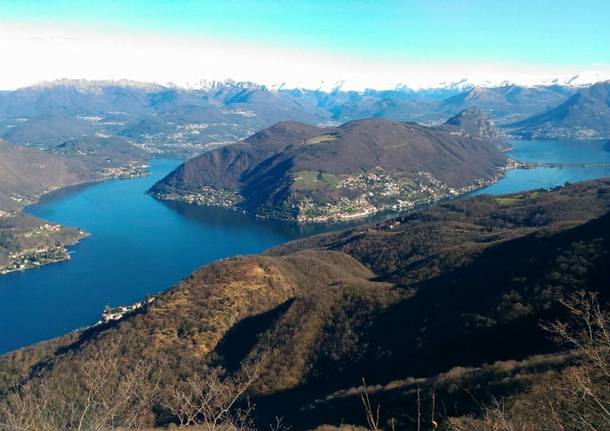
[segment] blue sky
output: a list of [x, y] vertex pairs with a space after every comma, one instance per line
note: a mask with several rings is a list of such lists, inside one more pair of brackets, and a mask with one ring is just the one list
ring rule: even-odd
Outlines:
[[410, 64], [459, 64], [461, 73], [465, 64], [521, 67], [588, 69], [610, 65], [610, 29], [608, 25], [610, 2], [599, 0], [570, 1], [566, 0], [406, 0], [402, 1], [378, 0], [292, 0], [288, 1], [256, 0], [195, 1], [187, 0], [82, 1], [54, 0], [10, 1], [0, 0], [0, 26], [24, 27], [28, 31], [38, 28], [51, 28], [66, 32], [78, 31], [80, 42], [86, 41], [84, 34], [122, 34], [151, 40], [159, 38], [195, 44], [200, 40], [219, 45], [244, 45], [268, 54], [271, 49], [276, 55], [302, 53], [344, 58], [358, 63], [375, 62], [403, 67]]

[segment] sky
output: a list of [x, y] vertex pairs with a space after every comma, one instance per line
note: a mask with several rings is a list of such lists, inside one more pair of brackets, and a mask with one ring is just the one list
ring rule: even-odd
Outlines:
[[267, 0], [121, 0], [80, 1], [72, 0], [0, 0], [0, 53], [3, 71], [0, 75], [0, 89], [13, 89], [38, 82], [63, 78], [82, 79], [124, 79], [195, 86], [202, 80], [237, 80], [292, 87], [325, 88], [340, 82], [351, 88], [391, 88], [400, 83], [418, 89], [466, 79], [476, 83], [509, 81], [530, 84], [580, 75], [592, 80], [610, 77], [610, 2], [603, 0]]

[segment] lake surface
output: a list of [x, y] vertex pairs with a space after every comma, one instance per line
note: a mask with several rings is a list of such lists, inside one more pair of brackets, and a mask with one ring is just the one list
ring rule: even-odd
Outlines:
[[609, 165], [608, 167], [572, 167], [550, 168], [544, 167], [510, 171], [497, 183], [473, 193], [473, 195], [486, 194], [504, 194], [542, 188], [546, 189], [562, 185], [568, 182], [572, 183], [610, 176], [610, 143], [598, 140], [584, 141], [543, 141], [537, 140], [525, 141], [515, 140], [510, 142], [514, 148], [507, 153], [510, 158], [523, 161], [573, 164], [586, 164]]
[[200, 266], [225, 257], [259, 252], [292, 239], [338, 228], [343, 225], [299, 227], [295, 224], [262, 220], [229, 210], [191, 206], [176, 202], [161, 202], [145, 194], [146, 190], [178, 165], [178, 160], [152, 160], [151, 176], [128, 180], [116, 180], [67, 189], [46, 197], [38, 204], [27, 209], [30, 214], [58, 223], [82, 228], [92, 235], [71, 248], [71, 260], [21, 272], [0, 276], [0, 353], [63, 334], [98, 321], [105, 305], [131, 304], [150, 294], [169, 288]]
[[[28, 210], [31, 214], [54, 222], [83, 228], [92, 235], [72, 248], [72, 260], [22, 272], [0, 276], [0, 353], [63, 334], [98, 321], [104, 305], [132, 304], [147, 295], [167, 289], [202, 265], [224, 257], [258, 252], [292, 239], [339, 228], [345, 225], [316, 226], [301, 228], [294, 224], [261, 220], [232, 211], [157, 201], [144, 193], [152, 184], [172, 170], [180, 162], [172, 160], [156, 160], [151, 163], [151, 176], [129, 180], [116, 180], [62, 191], [46, 198]], [[509, 156], [519, 160], [567, 163], [610, 163], [610, 149], [606, 143], [598, 141], [574, 142], [515, 141]], [[510, 172], [496, 184], [477, 192], [499, 194], [553, 186], [606, 176], [610, 176], [610, 168], [539, 168]]]

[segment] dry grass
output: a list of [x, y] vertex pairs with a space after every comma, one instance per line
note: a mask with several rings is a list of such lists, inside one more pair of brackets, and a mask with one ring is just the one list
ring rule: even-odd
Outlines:
[[306, 140], [307, 144], [311, 145], [315, 145], [327, 142], [337, 141], [337, 136], [335, 135], [328, 134], [326, 135], [322, 135]]

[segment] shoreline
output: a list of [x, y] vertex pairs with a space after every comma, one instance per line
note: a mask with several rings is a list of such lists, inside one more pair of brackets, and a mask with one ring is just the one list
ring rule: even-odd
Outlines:
[[[70, 249], [78, 244], [83, 240], [89, 237], [91, 234], [81, 229], [78, 229], [78, 237], [63, 244], [51, 246], [44, 246], [33, 249], [27, 249], [12, 253], [9, 253], [9, 259], [13, 260], [0, 269], [0, 276], [18, 272], [24, 272], [30, 269], [33, 269], [52, 264], [71, 260]], [[52, 224], [60, 229], [66, 228], [64, 226], [57, 224]], [[38, 257], [41, 260], [32, 260]], [[53, 257], [48, 257], [50, 255]]]
[[93, 178], [69, 184], [46, 190], [39, 194], [34, 196], [35, 200], [29, 203], [19, 210], [19, 212], [26, 212], [27, 208], [44, 202], [48, 199], [52, 199], [63, 193], [69, 192], [73, 189], [83, 188], [103, 182], [115, 180], [126, 180], [139, 178], [149, 176], [151, 175], [150, 170], [150, 166], [146, 163], [146, 167], [141, 174], [137, 174], [118, 176], [103, 176], [99, 178]]
[[[217, 204], [209, 204], [217, 199], [209, 199], [205, 202], [200, 202], [190, 194], [182, 195], [175, 193], [146, 192], [156, 199], [163, 201], [174, 201], [196, 206], [221, 208], [242, 213], [260, 219], [292, 223], [298, 226], [366, 222], [385, 215], [399, 214], [429, 207], [438, 203], [464, 198], [472, 193], [494, 184], [501, 180], [508, 171], [516, 169], [528, 169], [523, 162], [508, 158], [506, 164], [499, 167], [494, 177], [477, 179], [471, 184], [457, 189], [451, 188], [436, 196], [410, 201], [403, 201], [397, 198], [398, 203], [377, 207], [370, 205], [366, 210], [356, 213], [302, 217], [282, 217], [278, 211], [276, 216], [254, 213], [239, 206], [241, 199], [235, 199], [231, 202], [221, 201]], [[226, 193], [237, 194], [237, 192], [222, 190], [219, 193], [228, 194]], [[211, 186], [206, 186], [206, 192], [215, 191]]]
[[[378, 207], [371, 206], [364, 211], [357, 213], [303, 217], [284, 217], [278, 211], [274, 217], [272, 210], [269, 215], [254, 213], [239, 206], [240, 200], [227, 201], [217, 204], [199, 201], [191, 194], [147, 192], [151, 196], [162, 201], [174, 201], [196, 206], [221, 208], [242, 213], [259, 219], [293, 223], [300, 226], [309, 225], [335, 224], [361, 222], [365, 222], [387, 214], [399, 214], [432, 206], [439, 203], [462, 199], [470, 196], [475, 192], [496, 184], [504, 178], [508, 172], [516, 170], [527, 170], [541, 168], [554, 168], [558, 169], [567, 168], [610, 168], [610, 163], [567, 163], [524, 161], [508, 158], [507, 163], [499, 168], [495, 176], [484, 179], [477, 179], [474, 183], [433, 197], [415, 200], [403, 205], [389, 205]], [[214, 189], [210, 186], [206, 186], [207, 192]], [[229, 192], [225, 190], [220, 191], [225, 194]]]
[[[71, 248], [92, 235], [79, 227], [69, 226], [49, 221], [36, 216], [28, 212], [28, 208], [73, 191], [107, 181], [116, 180], [126, 180], [150, 176], [150, 164], [142, 162], [139, 166], [120, 167], [116, 169], [135, 169], [122, 175], [110, 176], [104, 176], [45, 190], [41, 193], [33, 196], [34, 199], [18, 211], [12, 212], [6, 218], [27, 215], [59, 229], [74, 229], [78, 231], [77, 238], [55, 246], [43, 246], [33, 249], [24, 249], [9, 253], [9, 262], [4, 266], [0, 268], [0, 277], [6, 275], [29, 270], [52, 264], [70, 261]], [[40, 257], [49, 255], [53, 257]], [[39, 260], [35, 260], [38, 256]]]

